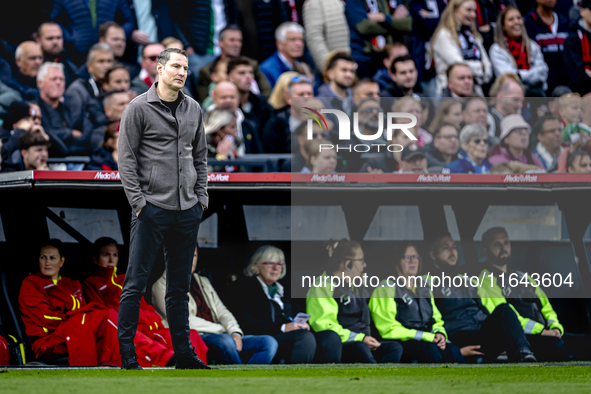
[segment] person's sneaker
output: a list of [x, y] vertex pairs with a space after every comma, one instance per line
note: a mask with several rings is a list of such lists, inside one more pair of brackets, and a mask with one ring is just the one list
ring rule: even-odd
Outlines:
[[203, 363], [195, 353], [193, 348], [191, 351], [185, 354], [177, 355], [175, 369], [211, 369], [210, 367]]
[[142, 370], [142, 368], [137, 361], [137, 355], [133, 346], [129, 349], [125, 350], [121, 353], [121, 358], [122, 364], [121, 369], [132, 370]]
[[518, 353], [518, 358], [519, 362], [537, 362], [537, 360], [534, 355], [532, 351], [528, 348], [523, 348], [525, 349], [521, 349]]

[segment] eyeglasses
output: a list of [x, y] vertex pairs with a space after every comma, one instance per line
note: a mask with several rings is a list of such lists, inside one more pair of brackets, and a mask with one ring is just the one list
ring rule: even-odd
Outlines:
[[404, 255], [403, 258], [406, 262], [410, 262], [412, 258], [413, 259], [417, 261], [418, 261], [420, 256], [418, 255]]
[[471, 141], [475, 143], [474, 144], [478, 145], [482, 143], [484, 144], [488, 144], [489, 139], [488, 138], [484, 139], [477, 138], [479, 139], [474, 139]]
[[454, 140], [458, 140], [458, 136], [454, 135], [450, 135], [446, 136], [438, 135], [437, 138], [441, 138], [449, 141]]
[[310, 78], [303, 76], [293, 76], [291, 80], [292, 83], [299, 83], [301, 82], [310, 83], [311, 85], [312, 81]]
[[370, 108], [365, 108], [363, 112], [366, 113], [370, 113], [377, 112], [381, 113], [385, 111], [380, 107], [372, 107]]
[[152, 61], [156, 61], [158, 59], [158, 55], [154, 55], [156, 56], [149, 56], [145, 58], [148, 59]]
[[274, 266], [282, 268], [285, 264], [284, 262], [276, 262], [266, 261], [268, 262], [263, 262], [260, 264], [270, 267], [274, 267]]

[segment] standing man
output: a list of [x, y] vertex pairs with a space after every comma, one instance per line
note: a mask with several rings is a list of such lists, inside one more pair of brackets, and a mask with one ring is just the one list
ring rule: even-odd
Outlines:
[[200, 220], [208, 204], [206, 157], [207, 152], [201, 108], [197, 102], [187, 96], [181, 91], [186, 81], [188, 66], [188, 55], [186, 51], [175, 48], [169, 48], [159, 53], [157, 67], [158, 79], [145, 94], [140, 95], [129, 104], [122, 116], [119, 141], [119, 169], [125, 192], [132, 209], [129, 265], [121, 296], [119, 314], [119, 341], [123, 369], [140, 369], [134, 346], [134, 337], [137, 329], [141, 298], [144, 291], [158, 251], [163, 245], [167, 277], [166, 308], [177, 369], [207, 369], [191, 347], [187, 293], [190, 289], [191, 269]]

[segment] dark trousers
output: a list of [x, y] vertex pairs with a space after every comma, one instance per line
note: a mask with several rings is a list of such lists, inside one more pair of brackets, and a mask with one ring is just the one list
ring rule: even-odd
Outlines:
[[303, 364], [310, 363], [313, 361], [317, 346], [314, 333], [308, 330], [295, 330], [278, 334], [274, 336], [278, 343], [278, 349], [273, 363], [279, 363], [283, 362], [291, 364]]
[[346, 363], [399, 363], [403, 353], [403, 347], [398, 341], [382, 341], [380, 346], [374, 351], [371, 350], [367, 344], [361, 341], [352, 341], [348, 342], [342, 343], [342, 355], [341, 362]]
[[120, 301], [118, 326], [120, 350], [122, 352], [134, 346], [134, 338], [137, 329], [141, 299], [158, 252], [163, 245], [166, 268], [166, 309], [173, 348], [176, 354], [185, 354], [191, 350], [188, 303], [187, 294], [190, 288], [192, 261], [196, 245], [199, 226], [203, 211], [199, 203], [186, 211], [173, 211], [162, 209], [149, 203], [141, 210], [139, 217], [133, 211], [130, 233], [129, 263]]
[[549, 336], [544, 336], [540, 334], [534, 335], [527, 335], [528, 340], [530, 341], [532, 350], [539, 361], [555, 362], [560, 361], [566, 361], [570, 359], [581, 361], [587, 361], [591, 360], [591, 335], [583, 335], [566, 333], [560, 338]]
[[402, 362], [411, 362], [416, 360], [420, 363], [464, 363], [466, 362], [459, 348], [453, 344], [447, 343], [445, 350], [441, 350], [435, 343], [416, 340], [401, 341], [403, 351]]
[[[450, 336], [451, 342], [460, 348], [472, 345], [479, 345], [482, 347], [477, 350], [484, 354], [484, 362], [490, 362], [498, 357], [502, 352], [507, 351], [508, 356], [511, 361], [516, 361], [518, 351], [524, 348], [528, 348], [530, 345], [524, 333], [516, 314], [508, 304], [501, 304], [495, 308], [493, 312], [482, 324], [479, 330], [467, 330], [459, 331]], [[471, 356], [470, 361], [474, 361]]]

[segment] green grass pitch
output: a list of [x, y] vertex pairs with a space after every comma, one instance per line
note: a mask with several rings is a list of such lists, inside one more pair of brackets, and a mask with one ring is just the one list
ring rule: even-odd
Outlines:
[[60, 369], [32, 370], [0, 369], [0, 393], [79, 394], [114, 394], [177, 393], [181, 394], [198, 393], [258, 393], [262, 394], [283, 393], [335, 393], [342, 394], [399, 393], [412, 394], [427, 393], [431, 394], [462, 393], [478, 394], [485, 393], [525, 394], [591, 393], [591, 366], [530, 364], [525, 365], [454, 366], [438, 365], [381, 365], [370, 367], [366, 365], [263, 366], [252, 367], [244, 366], [219, 367], [210, 371], [177, 371], [173, 369], [157, 368], [140, 371], [123, 371], [115, 369]]

